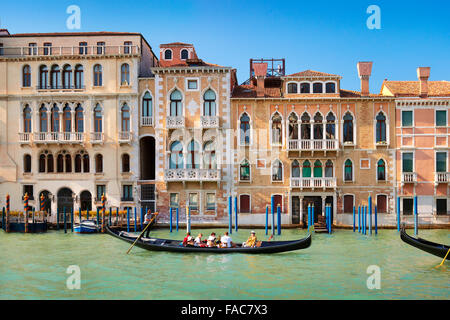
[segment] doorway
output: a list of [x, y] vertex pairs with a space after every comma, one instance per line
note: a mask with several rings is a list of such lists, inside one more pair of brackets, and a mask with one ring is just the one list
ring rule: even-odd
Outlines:
[[92, 209], [92, 196], [90, 192], [88, 191], [82, 191], [80, 195], [80, 206], [82, 211], [91, 211]]
[[71, 212], [72, 209], [73, 211], [73, 206], [74, 200], [72, 194], [72, 190], [68, 188], [63, 188], [58, 191], [57, 196], [57, 207], [60, 213], [64, 212], [65, 209], [66, 213]]
[[144, 137], [140, 139], [140, 180], [155, 180], [155, 161], [156, 157], [155, 152], [155, 137]]
[[322, 197], [320, 196], [305, 196], [303, 199], [303, 222], [305, 226], [309, 223], [307, 222], [308, 216], [308, 205], [314, 205], [314, 223], [318, 222], [318, 217], [322, 215]]

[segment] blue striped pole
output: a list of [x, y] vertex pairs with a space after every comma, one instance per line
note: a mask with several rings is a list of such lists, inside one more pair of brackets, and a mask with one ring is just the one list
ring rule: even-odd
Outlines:
[[361, 212], [362, 214], [362, 234], [365, 234], [365, 220], [364, 222], [365, 214], [365, 206], [362, 206]]
[[277, 235], [281, 235], [281, 207], [278, 203], [277, 210]]
[[372, 235], [372, 199], [370, 195], [368, 200], [369, 204], [369, 218], [368, 216], [369, 220], [368, 220], [369, 222], [369, 234]]
[[188, 205], [186, 210], [187, 222], [187, 232], [191, 233], [191, 209], [189, 205]]
[[375, 235], [377, 235], [377, 206], [375, 206], [374, 208], [374, 212], [375, 218], [374, 216], [375, 220]]
[[228, 231], [230, 235], [232, 232], [232, 196], [229, 196], [229, 211], [228, 209], [229, 215], [229, 222]]
[[307, 211], [308, 215], [307, 219], [308, 223], [308, 233], [310, 230], [311, 220], [310, 215], [311, 217], [311, 206], [312, 205], [308, 204], [308, 208]]
[[130, 211], [128, 206], [127, 208], [127, 232], [131, 231], [130, 230]]
[[234, 210], [235, 208], [235, 231], [238, 231], [238, 212], [237, 197], [235, 197], [234, 206], [235, 204]]
[[397, 230], [400, 231], [401, 222], [400, 217], [400, 197], [397, 197]]
[[169, 227], [171, 233], [173, 230], [173, 209], [174, 208], [170, 207], [170, 218]]
[[144, 230], [143, 229], [144, 215], [144, 209], [141, 205], [140, 216], [140, 231]]
[[[329, 234], [331, 234], [332, 230], [332, 208], [330, 204], [328, 207], [328, 218]], [[354, 208], [354, 213], [355, 211], [355, 206]]]
[[112, 223], [112, 207], [110, 207], [109, 216], [109, 224], [111, 227]]
[[276, 234], [275, 233], [275, 225], [274, 227], [275, 221], [274, 216], [275, 212], [274, 201], [274, 196], [272, 196], [271, 199], [271, 216], [272, 220], [271, 227], [272, 235]]
[[100, 207], [97, 207], [96, 211], [97, 209], [97, 226], [99, 226], [99, 217]]
[[418, 209], [417, 196], [414, 196], [414, 232], [416, 236], [418, 233]]
[[361, 233], [361, 207], [359, 204], [358, 209], [358, 232]]
[[63, 210], [64, 218], [64, 233], [67, 233], [67, 223], [66, 219], [67, 221], [66, 214], [66, 210], [65, 206]]
[[134, 210], [134, 232], [138, 231], [137, 230], [137, 209], [135, 205]]
[[353, 208], [353, 232], [355, 232], [355, 225], [356, 221], [355, 223], [356, 215], [356, 210], [354, 205]]
[[266, 217], [265, 222], [265, 234], [268, 235], [268, 221], [269, 211], [269, 207], [270, 206], [266, 205], [266, 214], [265, 219]]
[[314, 231], [315, 215], [315, 208], [314, 204], [312, 204], [311, 209], [311, 226], [313, 229]]
[[176, 211], [176, 230], [178, 233], [179, 227], [179, 209], [177, 206]]

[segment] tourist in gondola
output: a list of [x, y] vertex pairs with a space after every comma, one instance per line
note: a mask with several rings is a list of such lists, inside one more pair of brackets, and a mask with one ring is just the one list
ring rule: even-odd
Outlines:
[[232, 242], [232, 238], [230, 237], [228, 232], [225, 232], [223, 236], [222, 236], [220, 240], [221, 246], [221, 247], [228, 248], [234, 247], [234, 243]]
[[194, 242], [194, 246], [203, 247], [207, 246], [206, 245], [202, 239], [203, 236], [202, 233], [199, 233], [197, 237], [195, 238]]
[[183, 240], [183, 245], [185, 246], [189, 244], [192, 245], [194, 244], [193, 238], [190, 234], [190, 232], [188, 232], [187, 231], [186, 236]]
[[254, 247], [256, 245], [257, 241], [257, 239], [255, 231], [251, 231], [251, 234], [247, 241], [244, 243], [243, 244], [244, 247]]
[[216, 236], [214, 232], [213, 231], [209, 237], [208, 236], [207, 242], [207, 246], [210, 247], [215, 247], [216, 245]]

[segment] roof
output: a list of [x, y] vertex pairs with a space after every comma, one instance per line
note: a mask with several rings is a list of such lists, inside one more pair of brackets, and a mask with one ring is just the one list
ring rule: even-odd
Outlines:
[[[381, 89], [381, 93], [383, 93], [383, 87], [385, 87], [395, 96], [420, 96], [420, 81], [392, 81], [384, 80]], [[437, 97], [442, 96], [450, 96], [450, 81], [446, 81], [428, 81], [428, 96], [433, 96]]]
[[226, 68], [222, 66], [221, 65], [209, 63], [204, 61], [200, 59], [187, 59], [189, 60], [180, 61], [179, 63], [175, 63], [175, 64], [170, 61], [160, 60], [159, 63], [160, 67], [166, 68], [170, 68], [175, 67], [173, 68], [180, 67], [213, 67]]
[[161, 44], [160, 43], [160, 47], [162, 46], [166, 47], [175, 46], [193, 46], [193, 44], [186, 43], [180, 42], [171, 42], [173, 43]]
[[311, 70], [307, 70], [296, 73], [288, 75], [285, 76], [287, 77], [340, 77], [339, 75], [331, 74], [317, 71]]
[[49, 36], [108, 36], [121, 35], [121, 36], [125, 35], [129, 35], [142, 36], [141, 33], [123, 32], [114, 32], [100, 31], [98, 32], [67, 32], [45, 33], [19, 33], [7, 35], [9, 37], [36, 37], [40, 36], [44, 37]]
[[[239, 86], [235, 86], [232, 92], [232, 98], [257, 98], [256, 89], [257, 88], [252, 85], [237, 85]], [[265, 93], [264, 97], [269, 98], [277, 98], [282, 97], [282, 95], [281, 88], [265, 88]]]

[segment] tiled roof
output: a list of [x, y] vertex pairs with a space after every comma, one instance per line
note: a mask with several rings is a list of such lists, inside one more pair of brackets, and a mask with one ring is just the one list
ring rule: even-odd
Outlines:
[[[396, 96], [420, 96], [420, 81], [391, 81], [385, 80], [382, 85], [382, 91], [384, 86], [388, 88], [390, 92]], [[450, 81], [428, 81], [428, 96], [450, 96]]]
[[[232, 94], [232, 98], [256, 98], [257, 96], [256, 92], [256, 88], [252, 85], [239, 85], [234, 88]], [[269, 98], [277, 98], [282, 97], [282, 93], [280, 88], [265, 88], [265, 93], [264, 97]]]
[[169, 61], [161, 60], [159, 64], [160, 64], [160, 67], [166, 67], [164, 68], [175, 67], [200, 67], [205, 66], [216, 67], [225, 68], [222, 66], [217, 64], [213, 64], [205, 62], [201, 60], [199, 60], [199, 63], [193, 64], [191, 62], [191, 64], [185, 61], [181, 61], [177, 63], [172, 63], [172, 61]]
[[160, 46], [168, 47], [169, 46], [193, 46], [193, 44], [184, 43], [180, 42], [171, 42], [173, 43], [161, 44]]
[[333, 74], [325, 73], [321, 72], [312, 70], [306, 70], [304, 71], [288, 75], [286, 76], [289, 77], [339, 77], [341, 76]]
[[111, 32], [102, 31], [98, 32], [72, 32], [50, 33], [21, 33], [11, 34], [10, 37], [28, 37], [47, 36], [93, 36], [120, 35], [136, 35], [140, 36], [141, 34], [140, 33], [124, 32]]

